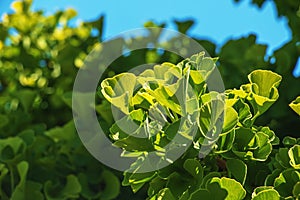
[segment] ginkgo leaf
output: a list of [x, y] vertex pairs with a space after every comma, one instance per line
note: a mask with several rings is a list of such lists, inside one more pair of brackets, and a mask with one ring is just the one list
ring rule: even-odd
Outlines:
[[294, 100], [294, 101], [289, 104], [289, 105], [300, 117], [300, 96], [298, 97]]
[[271, 71], [265, 70], [255, 70], [248, 75], [248, 78], [250, 82], [251, 83], [247, 85], [250, 90], [250, 95], [248, 98], [255, 111], [256, 116], [260, 115], [263, 113], [278, 99], [279, 95], [277, 87], [278, 87], [282, 79], [283, 78], [279, 75]]

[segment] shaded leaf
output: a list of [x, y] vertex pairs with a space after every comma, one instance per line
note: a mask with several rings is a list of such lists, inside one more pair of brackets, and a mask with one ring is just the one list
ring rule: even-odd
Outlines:
[[247, 166], [243, 161], [236, 159], [230, 159], [226, 161], [226, 165], [229, 173], [231, 173], [233, 177], [243, 185], [244, 185], [247, 175]]

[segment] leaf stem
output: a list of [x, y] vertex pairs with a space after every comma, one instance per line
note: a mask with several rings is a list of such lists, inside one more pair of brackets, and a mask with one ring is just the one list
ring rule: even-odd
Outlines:
[[11, 193], [13, 193], [14, 189], [14, 184], [15, 186], [14, 179], [14, 174], [12, 165], [8, 164], [8, 167], [10, 171], [11, 186]]
[[251, 121], [251, 125], [252, 127], [254, 123], [256, 119], [256, 118], [260, 116], [260, 113], [259, 112], [255, 112], [257, 113], [252, 117]]

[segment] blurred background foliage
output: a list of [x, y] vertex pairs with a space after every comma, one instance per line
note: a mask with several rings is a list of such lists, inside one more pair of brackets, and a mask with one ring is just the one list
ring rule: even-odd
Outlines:
[[[76, 16], [76, 11], [71, 9], [59, 11], [51, 15], [46, 16], [43, 11], [31, 11], [31, 0], [13, 2], [14, 13], [4, 15], [0, 25], [0, 195], [0, 199], [105, 199], [144, 199], [146, 191], [142, 189], [134, 196], [129, 187], [120, 187], [121, 173], [112, 171], [103, 166], [88, 153], [82, 145], [78, 137], [72, 119], [71, 100], [71, 93], [74, 79], [79, 68], [83, 66], [84, 60], [91, 50], [103, 40], [102, 33], [105, 20], [104, 15], [94, 21], [84, 22], [75, 26], [70, 23], [71, 19]], [[300, 79], [293, 76], [293, 72], [300, 55], [300, 1], [290, 0], [284, 1], [274, 0], [279, 15], [287, 18], [290, 30], [293, 38], [269, 56], [266, 53], [266, 45], [257, 43], [255, 35], [227, 41], [217, 52], [216, 44], [210, 41], [201, 39], [201, 35], [194, 39], [200, 43], [212, 57], [219, 57], [217, 64], [223, 77], [226, 88], [234, 88], [247, 82], [247, 75], [256, 68], [268, 69], [278, 73], [283, 77], [282, 83], [279, 88], [280, 99], [263, 117], [258, 119], [260, 123], [268, 125], [282, 139], [285, 135], [296, 136], [300, 133], [300, 119], [287, 105], [299, 95]], [[160, 63], [166, 61], [177, 63], [181, 58], [168, 52], [159, 52], [154, 49], [144, 49], [132, 52], [129, 56], [122, 56], [113, 63], [103, 78], [128, 70], [133, 67], [146, 63]], [[186, 33], [195, 22], [190, 21], [174, 21], [179, 32]], [[159, 26], [164, 28], [165, 24], [156, 24], [152, 22], [146, 22], [145, 27]], [[261, 7], [265, 0], [252, 0], [253, 5]], [[103, 112], [101, 105], [97, 111]], [[115, 51], [123, 51], [121, 47]]]

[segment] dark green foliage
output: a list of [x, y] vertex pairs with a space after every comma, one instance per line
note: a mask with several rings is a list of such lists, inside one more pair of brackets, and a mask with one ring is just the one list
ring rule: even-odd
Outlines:
[[[124, 176], [119, 172], [114, 171], [101, 164], [86, 151], [77, 134], [72, 117], [71, 102], [73, 84], [77, 72], [92, 49], [102, 41], [103, 17], [93, 21], [71, 26], [71, 19], [76, 16], [76, 11], [70, 9], [47, 16], [41, 11], [31, 11], [31, 0], [13, 3], [14, 13], [5, 15], [0, 23], [0, 199], [26, 200], [37, 199], [147, 199], [222, 199], [298, 199], [300, 194], [300, 142], [298, 136], [300, 131], [299, 102], [299, 78], [294, 77], [292, 73], [300, 54], [299, 37], [300, 12], [298, 1], [274, 1], [280, 15], [288, 18], [293, 38], [266, 59], [266, 46], [257, 43], [255, 35], [229, 41], [216, 53], [216, 45], [209, 41], [195, 38], [213, 57], [219, 57], [217, 64], [225, 81], [226, 97], [225, 121], [221, 134], [209, 155], [202, 159], [198, 158], [199, 146], [203, 145], [204, 132], [209, 129], [206, 116], [210, 116], [211, 97], [217, 97], [206, 90], [202, 76], [210, 71], [199, 72], [194, 65], [190, 70], [190, 83], [197, 89], [198, 99], [190, 99], [187, 110], [181, 110], [177, 100], [170, 97], [178, 85], [166, 89], [163, 85], [156, 85], [158, 90], [148, 92], [175, 116], [158, 135], [150, 139], [129, 137], [125, 134], [118, 134], [119, 128], [112, 119], [109, 101], [114, 97], [107, 93], [97, 98], [96, 109], [100, 122], [116, 145], [128, 151], [138, 152], [153, 150], [162, 150], [167, 143], [173, 139], [178, 128], [178, 120], [195, 109], [200, 109], [203, 117], [197, 125], [199, 129], [193, 145], [174, 163], [160, 170], [143, 174], [125, 172]], [[187, 68], [187, 62], [180, 62], [182, 58], [169, 52], [157, 53], [156, 49], [144, 49], [131, 52], [130, 56], [122, 56], [111, 64], [101, 79], [109, 78], [102, 82], [103, 89], [113, 83], [114, 77], [140, 64], [170, 62], [162, 65], [174, 76], [183, 76], [185, 72], [178, 74], [176, 70]], [[123, 112], [131, 115], [127, 120], [134, 119], [134, 123], [143, 124], [152, 100], [143, 95], [132, 105], [125, 105], [121, 102], [115, 106]], [[174, 21], [179, 32], [187, 33], [193, 24], [193, 20], [185, 21]], [[148, 22], [145, 27], [164, 26]], [[252, 3], [262, 6], [265, 1], [259, 0]], [[98, 29], [98, 35], [90, 35], [93, 29]], [[122, 47], [116, 47], [116, 51], [122, 51]], [[138, 104], [139, 100], [144, 100], [143, 104]], [[151, 77], [156, 80], [159, 75]], [[217, 61], [208, 59], [210, 63]]]
[[[21, 2], [13, 2], [14, 14], [5, 15], [0, 25], [1, 36], [0, 45], [0, 138], [0, 199], [14, 199], [18, 200], [25, 199], [75, 199], [79, 198], [92, 199], [112, 199], [119, 195], [120, 187], [120, 182], [115, 174], [107, 170], [84, 149], [77, 135], [73, 121], [69, 100], [70, 96], [68, 92], [72, 91], [73, 83], [77, 70], [81, 65], [86, 55], [101, 38], [103, 17], [93, 22], [84, 23], [76, 27], [71, 27], [69, 22], [77, 13], [73, 10], [59, 11], [52, 15], [46, 17], [42, 11], [33, 12], [30, 10], [31, 0]], [[92, 28], [99, 28], [99, 35], [91, 36]]]

